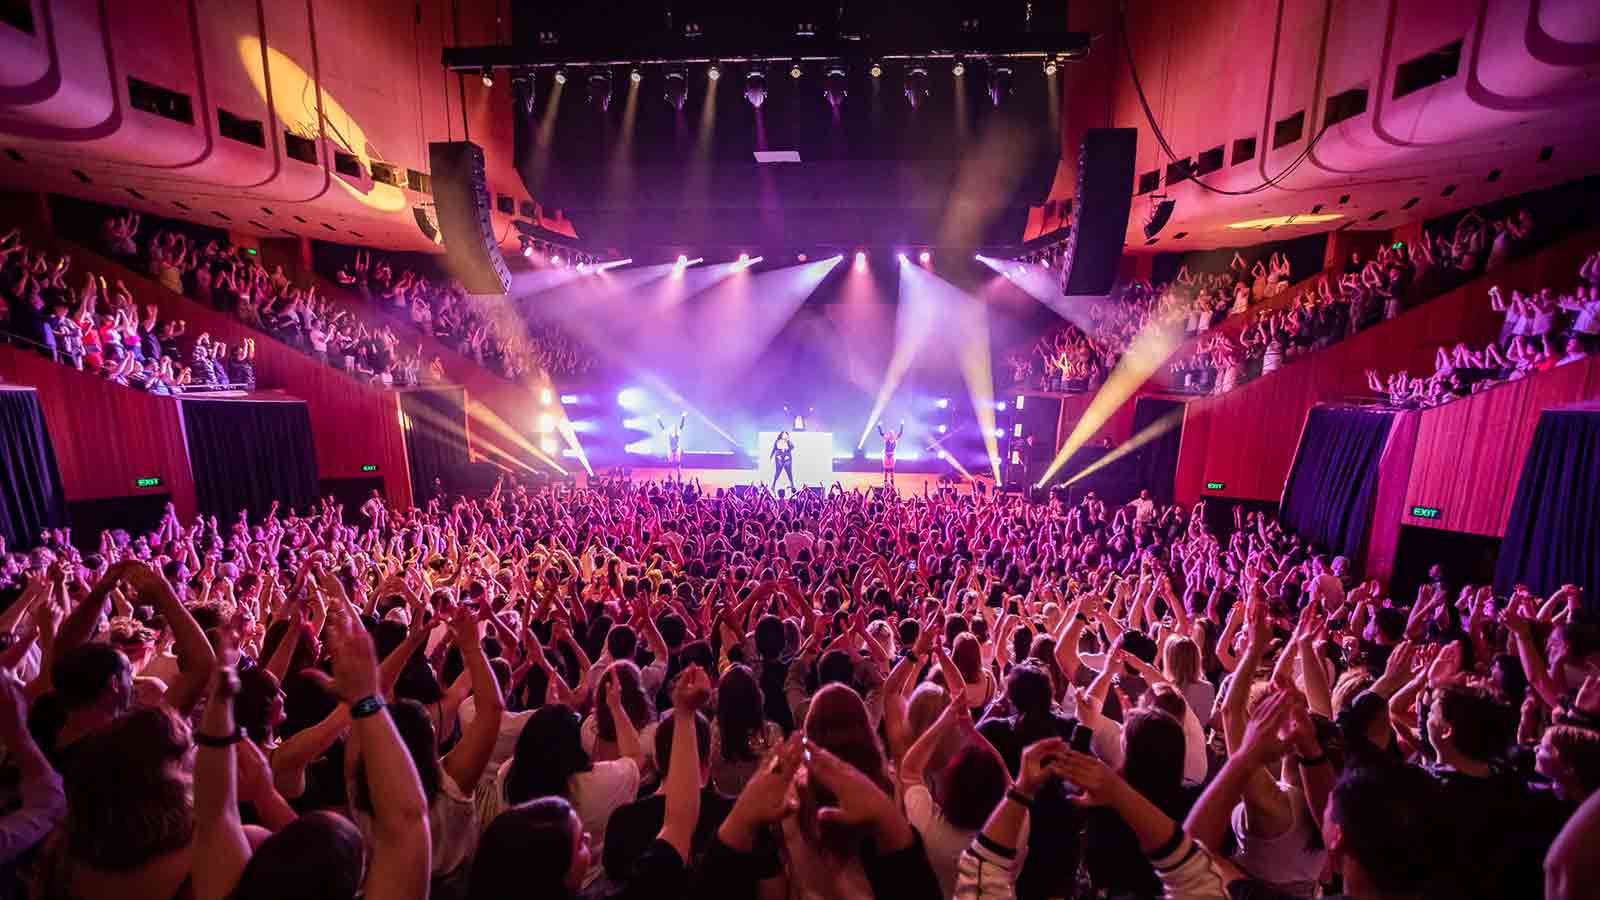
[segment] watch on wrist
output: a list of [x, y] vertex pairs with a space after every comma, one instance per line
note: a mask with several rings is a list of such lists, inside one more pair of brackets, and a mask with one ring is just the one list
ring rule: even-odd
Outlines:
[[372, 715], [385, 708], [386, 703], [380, 695], [374, 694], [359, 700], [351, 705], [351, 719], [361, 719]]

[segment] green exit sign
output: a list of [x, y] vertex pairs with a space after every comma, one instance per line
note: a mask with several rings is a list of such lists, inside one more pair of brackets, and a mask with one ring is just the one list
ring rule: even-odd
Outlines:
[[375, 464], [363, 464], [360, 470], [363, 472], [375, 472], [379, 470], [379, 466]]
[[135, 483], [137, 488], [145, 488], [158, 487], [163, 483], [161, 477], [142, 477], [137, 479]]
[[1411, 506], [1411, 516], [1424, 519], [1438, 519], [1442, 513], [1439, 508], [1420, 506]]
[[1222, 491], [1225, 487], [1225, 483], [1218, 481], [1209, 481], [1205, 483], [1205, 489], [1211, 491]]

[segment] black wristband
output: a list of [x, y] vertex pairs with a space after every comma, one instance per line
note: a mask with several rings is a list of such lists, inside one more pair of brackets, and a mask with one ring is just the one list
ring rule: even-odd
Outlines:
[[1007, 790], [1006, 797], [1021, 806], [1031, 811], [1034, 805], [1034, 801], [1014, 788]]
[[220, 748], [227, 748], [243, 740], [245, 731], [240, 727], [236, 727], [233, 733], [229, 735], [219, 736], [210, 735], [197, 731], [190, 733], [195, 744], [201, 747]]
[[382, 697], [378, 695], [371, 695], [352, 704], [350, 714], [352, 719], [360, 719], [374, 714], [385, 708], [386, 704]]

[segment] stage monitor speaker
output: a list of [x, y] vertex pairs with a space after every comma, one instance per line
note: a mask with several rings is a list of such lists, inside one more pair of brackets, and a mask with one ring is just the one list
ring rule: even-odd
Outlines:
[[1088, 129], [1081, 146], [1077, 178], [1077, 194], [1073, 204], [1073, 219], [1067, 250], [1067, 262], [1063, 275], [1063, 293], [1067, 295], [1104, 295], [1110, 292], [1118, 271], [1131, 208], [1137, 138], [1136, 128]]
[[438, 229], [443, 236], [451, 274], [461, 281], [469, 294], [504, 294], [510, 289], [511, 278], [499, 249], [490, 218], [490, 193], [486, 184], [483, 150], [477, 144], [464, 142], [434, 142], [429, 144], [431, 177]]

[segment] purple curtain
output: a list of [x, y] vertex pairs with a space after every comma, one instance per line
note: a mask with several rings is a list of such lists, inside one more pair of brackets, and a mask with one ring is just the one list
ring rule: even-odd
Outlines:
[[1346, 556], [1358, 567], [1371, 516], [1378, 482], [1378, 465], [1395, 413], [1391, 411], [1339, 406], [1316, 406], [1310, 411], [1284, 492], [1280, 512], [1284, 526], [1332, 554]]
[[35, 390], [0, 390], [0, 532], [10, 549], [21, 550], [36, 546], [42, 529], [65, 524], [63, 486], [52, 444]]
[[1516, 584], [1526, 585], [1536, 594], [1547, 595], [1568, 582], [1583, 587], [1585, 605], [1593, 612], [1600, 604], [1600, 513], [1600, 411], [1554, 410], [1542, 412], [1521, 474], [1496, 569], [1496, 591], [1509, 594]]

